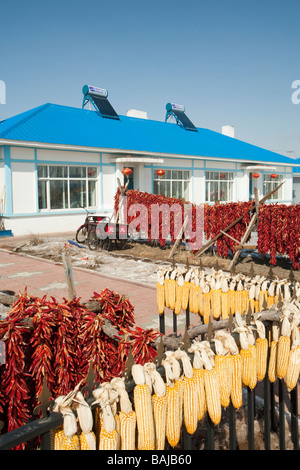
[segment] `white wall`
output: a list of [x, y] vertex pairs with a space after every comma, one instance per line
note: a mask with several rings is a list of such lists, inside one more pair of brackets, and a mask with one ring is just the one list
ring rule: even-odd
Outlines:
[[195, 168], [197, 169], [194, 169], [193, 194], [193, 202], [197, 204], [205, 201], [205, 172], [202, 170]]
[[11, 147], [10, 150], [11, 159], [21, 159], [34, 160], [35, 156], [35, 151], [33, 148], [15, 147]]
[[36, 212], [36, 188], [35, 163], [13, 162], [11, 163], [12, 177], [12, 186], [13, 208], [13, 214], [26, 213], [31, 213]]
[[57, 162], [77, 163], [79, 164], [83, 162], [88, 163], [100, 163], [100, 153], [92, 152], [81, 152], [71, 151], [53, 150], [37, 149], [37, 161]]
[[293, 178], [293, 203], [295, 204], [299, 204], [300, 202], [300, 175], [298, 176]]
[[[116, 193], [117, 185], [115, 170], [115, 166], [103, 166], [102, 169], [102, 186], [101, 184], [102, 189], [100, 189], [102, 192], [102, 205], [101, 209], [107, 210], [113, 208], [114, 204], [114, 197]], [[122, 179], [121, 182], [122, 184]]]
[[0, 214], [4, 212], [5, 212], [5, 179], [4, 162], [0, 160]]
[[85, 221], [85, 214], [54, 215], [48, 214], [46, 215], [13, 217], [8, 219], [4, 219], [5, 229], [7, 230], [11, 230], [14, 236], [37, 234], [55, 233], [64, 232], [74, 232], [74, 238], [77, 228]]

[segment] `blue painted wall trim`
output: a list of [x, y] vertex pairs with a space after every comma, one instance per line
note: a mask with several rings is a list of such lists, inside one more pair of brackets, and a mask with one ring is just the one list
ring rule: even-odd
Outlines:
[[12, 195], [12, 183], [11, 164], [11, 160], [10, 147], [5, 145], [4, 150], [4, 163], [5, 185], [5, 192], [6, 196], [5, 201], [5, 215], [11, 215], [13, 207], [12, 202], [13, 202]]

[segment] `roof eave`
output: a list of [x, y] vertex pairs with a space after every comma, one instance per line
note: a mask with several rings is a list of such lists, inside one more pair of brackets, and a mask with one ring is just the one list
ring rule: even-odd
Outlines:
[[112, 148], [81, 146], [69, 144], [60, 144], [43, 142], [27, 141], [16, 140], [0, 138], [0, 146], [15, 146], [36, 148], [56, 150], [73, 150], [85, 152], [96, 152], [116, 154], [126, 154], [151, 156], [156, 157], [192, 159], [218, 161], [236, 163], [240, 163], [255, 162], [256, 164], [286, 166], [299, 167], [299, 163], [285, 162], [271, 161], [267, 163], [264, 161], [248, 159], [250, 157], [236, 159], [238, 158], [217, 157], [202, 155], [187, 155], [171, 153], [156, 152], [152, 152], [140, 150]]

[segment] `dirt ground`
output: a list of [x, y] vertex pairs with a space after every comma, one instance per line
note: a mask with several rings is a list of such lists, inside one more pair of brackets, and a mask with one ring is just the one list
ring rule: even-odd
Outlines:
[[[231, 258], [223, 258], [217, 255], [211, 250], [207, 251], [199, 257], [195, 256], [192, 252], [186, 250], [185, 246], [179, 246], [172, 258], [170, 258], [171, 250], [170, 245], [163, 248], [142, 242], [129, 242], [121, 249], [113, 242], [109, 251], [103, 250], [92, 251], [84, 244], [80, 244], [81, 248], [79, 252], [77, 245], [71, 245], [68, 241], [75, 242], [75, 233], [67, 233], [65, 234], [29, 235], [25, 237], [7, 237], [0, 240], [0, 247], [8, 250], [27, 253], [32, 255], [50, 259], [57, 261], [61, 261], [61, 253], [64, 247], [65, 243], [69, 246], [71, 253], [75, 258], [80, 255], [81, 262], [80, 265], [90, 269], [97, 269], [97, 267], [105, 258], [106, 262], [110, 259], [117, 258], [132, 260], [138, 260], [145, 263], [152, 263], [158, 266], [171, 264], [173, 260], [177, 264], [184, 264], [189, 263], [190, 266], [201, 266], [209, 268], [221, 269], [225, 271], [229, 269]], [[278, 257], [276, 266], [269, 265], [269, 257], [260, 255], [255, 251], [243, 250], [234, 268], [236, 272], [240, 272], [247, 275], [253, 273], [268, 278], [271, 274], [280, 279], [284, 279], [288, 278], [291, 272], [291, 264], [287, 257]], [[294, 278], [300, 281], [300, 271], [293, 271]]]

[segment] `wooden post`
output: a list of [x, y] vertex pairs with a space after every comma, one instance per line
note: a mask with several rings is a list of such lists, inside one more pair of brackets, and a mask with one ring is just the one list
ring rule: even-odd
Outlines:
[[68, 286], [68, 294], [69, 300], [76, 298], [76, 293], [74, 279], [72, 267], [70, 257], [66, 247], [65, 251], [62, 255], [65, 272], [66, 277]]
[[[255, 213], [252, 217], [252, 218], [249, 224], [241, 241], [241, 247], [243, 247], [255, 224], [257, 219], [257, 214]], [[236, 262], [239, 257], [241, 250], [242, 249], [237, 249], [231, 262], [228, 269], [231, 270], [233, 266]]]
[[174, 244], [169, 255], [169, 259], [173, 257], [175, 250], [177, 247], [181, 239], [184, 232], [184, 230], [188, 221], [188, 215], [185, 219], [183, 224], [178, 235]]
[[[124, 198], [126, 195], [127, 188], [129, 184], [129, 178], [127, 181], [123, 189], [119, 178], [117, 178], [118, 188], [119, 186], [120, 192], [120, 197], [118, 209], [117, 213], [115, 217], [115, 221], [117, 224], [119, 217]], [[110, 219], [110, 223], [114, 215], [114, 213], [113, 213]]]

